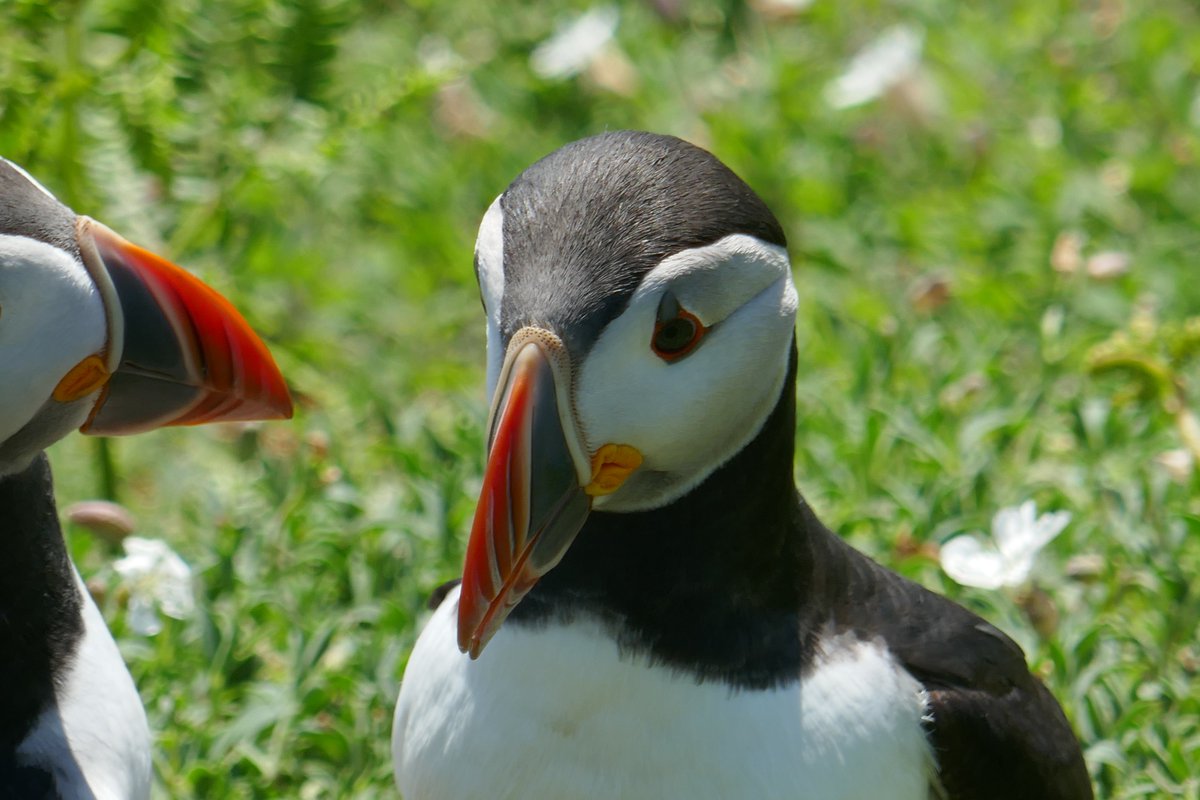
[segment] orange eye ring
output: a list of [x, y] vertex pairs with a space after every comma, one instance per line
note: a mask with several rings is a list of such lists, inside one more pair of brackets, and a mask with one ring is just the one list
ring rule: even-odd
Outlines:
[[668, 363], [676, 361], [684, 357], [694, 350], [708, 330], [695, 315], [677, 306], [673, 317], [657, 320], [651, 342], [651, 348], [657, 356]]

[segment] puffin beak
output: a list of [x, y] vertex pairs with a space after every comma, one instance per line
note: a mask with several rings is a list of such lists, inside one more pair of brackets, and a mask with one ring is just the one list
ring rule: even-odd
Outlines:
[[105, 352], [81, 362], [55, 392], [79, 396], [102, 386], [99, 398], [81, 431], [95, 435], [126, 435], [169, 425], [188, 425], [208, 422], [291, 418], [293, 408], [287, 387], [265, 344], [227, 300], [188, 272], [120, 237], [107, 227], [87, 217], [78, 218], [77, 233], [83, 261], [100, 290], [108, 319], [109, 340]]
[[[458, 646], [475, 659], [505, 619], [538, 580], [560, 562], [590, 512], [593, 496], [610, 493], [641, 463], [640, 453], [625, 445], [605, 445], [590, 460], [582, 447], [571, 412], [569, 359], [559, 337], [541, 329], [525, 328], [513, 338], [501, 373], [492, 414], [490, 447], [482, 487], [467, 548], [459, 603]], [[614, 447], [623, 454], [623, 467], [612, 467]]]

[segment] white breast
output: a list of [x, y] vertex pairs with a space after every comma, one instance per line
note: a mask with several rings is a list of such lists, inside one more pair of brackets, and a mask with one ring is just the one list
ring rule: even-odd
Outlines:
[[151, 741], [143, 706], [127, 669], [101, 615], [79, 578], [76, 582], [83, 598], [85, 633], [69, 673], [57, 694], [58, 705], [43, 712], [31, 733], [17, 749], [18, 763], [41, 766], [53, 773], [61, 798], [68, 800], [142, 800], [149, 797], [151, 770]]
[[931, 752], [921, 725], [926, 703], [921, 686], [876, 645], [840, 640], [803, 681], [782, 689], [763, 691], [735, 690], [718, 683], [697, 684], [691, 676], [647, 665], [643, 659], [619, 656], [615, 643], [598, 624], [552, 625], [538, 630], [508, 625], [493, 639], [478, 661], [471, 661], [455, 647], [456, 589], [439, 607], [415, 646], [401, 688], [393, 730], [393, 752], [397, 783], [405, 800], [563, 800], [692, 800], [748, 798], [759, 800], [926, 799], [932, 766]]

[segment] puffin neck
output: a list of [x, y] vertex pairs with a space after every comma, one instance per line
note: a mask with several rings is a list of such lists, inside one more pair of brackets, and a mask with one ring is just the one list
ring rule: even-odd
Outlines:
[[806, 602], [819, 524], [803, 504], [793, 481], [796, 352], [793, 346], [784, 387], [775, 407], [754, 439], [692, 491], [665, 507], [636, 513], [593, 512], [560, 563], [543, 577], [512, 614], [507, 624], [545, 625], [591, 615], [606, 624], [622, 650], [693, 674], [699, 680], [717, 680], [743, 688], [765, 688], [795, 681], [811, 659], [811, 637], [796, 634], [818, 624], [800, 618], [812, 605]]
[[0, 515], [3, 519], [0, 541], [6, 556], [0, 560], [0, 653], [7, 654], [0, 661], [0, 751], [9, 752], [23, 739], [44, 707], [54, 701], [55, 676], [61, 676], [72, 660], [84, 632], [81, 598], [57, 517], [48, 458], [42, 453], [23, 471], [0, 478]]

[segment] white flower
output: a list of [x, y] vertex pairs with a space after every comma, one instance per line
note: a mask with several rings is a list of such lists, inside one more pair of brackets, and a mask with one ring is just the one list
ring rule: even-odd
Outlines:
[[619, 14], [615, 6], [599, 6], [586, 12], [568, 24], [559, 26], [553, 35], [538, 46], [531, 55], [531, 67], [540, 77], [559, 80], [571, 77], [586, 69], [612, 39], [617, 29]]
[[882, 95], [889, 89], [907, 78], [916, 70], [922, 49], [923, 35], [920, 30], [904, 25], [898, 25], [886, 30], [855, 55], [845, 71], [825, 87], [825, 99], [834, 108], [847, 108], [868, 102]]
[[1028, 501], [1017, 507], [1003, 508], [995, 514], [992, 523], [992, 542], [987, 542], [972, 534], [957, 536], [944, 544], [939, 552], [942, 569], [959, 584], [987, 589], [1021, 586], [1026, 580], [1033, 566], [1037, 553], [1063, 530], [1072, 518], [1070, 512], [1062, 511], [1038, 515], [1034, 501]]
[[129, 591], [128, 623], [135, 632], [147, 636], [154, 636], [163, 628], [157, 611], [176, 619], [184, 619], [191, 615], [194, 609], [191, 568], [162, 540], [130, 536], [123, 541], [126, 556], [116, 561], [113, 566], [122, 579], [122, 585]]
[[1188, 449], [1175, 449], [1160, 453], [1154, 458], [1154, 462], [1160, 466], [1174, 482], [1185, 484], [1190, 480], [1194, 467], [1194, 457]]
[[1129, 271], [1131, 260], [1129, 254], [1118, 251], [1104, 251], [1093, 255], [1087, 260], [1086, 270], [1090, 278], [1103, 281], [1115, 279]]

